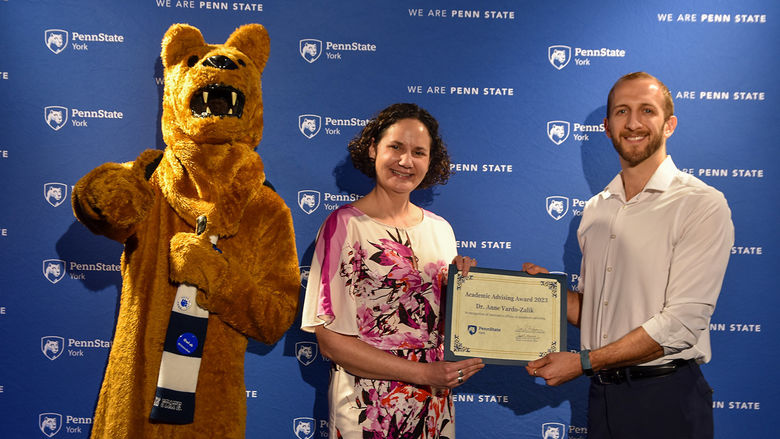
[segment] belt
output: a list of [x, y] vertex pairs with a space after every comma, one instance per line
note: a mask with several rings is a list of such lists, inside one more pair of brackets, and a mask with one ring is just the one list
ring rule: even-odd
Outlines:
[[648, 366], [633, 366], [599, 370], [591, 379], [594, 383], [603, 385], [612, 384], [620, 384], [629, 381], [666, 376], [674, 373], [679, 369], [695, 363], [695, 360], [675, 359], [668, 363], [662, 365]]

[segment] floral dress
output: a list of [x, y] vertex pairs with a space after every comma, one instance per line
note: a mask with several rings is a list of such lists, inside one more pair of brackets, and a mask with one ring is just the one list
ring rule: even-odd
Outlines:
[[[331, 213], [321, 228], [317, 240], [304, 302], [302, 329], [311, 332], [320, 324], [337, 333], [353, 336], [376, 348], [413, 361], [430, 362], [442, 360], [441, 286], [448, 264], [456, 254], [455, 238], [451, 227], [445, 220], [427, 211], [419, 224], [403, 229], [381, 224], [349, 204]], [[433, 394], [430, 387], [395, 381], [362, 378], [354, 376], [333, 362], [329, 390], [330, 438], [454, 438], [454, 415], [450, 391]]]

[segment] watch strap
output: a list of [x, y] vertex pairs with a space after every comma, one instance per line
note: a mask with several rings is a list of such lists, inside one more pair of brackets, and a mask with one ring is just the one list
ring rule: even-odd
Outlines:
[[590, 360], [589, 356], [590, 350], [588, 349], [584, 349], [580, 351], [580, 356], [581, 364], [584, 375], [589, 376], [593, 376], [594, 374]]

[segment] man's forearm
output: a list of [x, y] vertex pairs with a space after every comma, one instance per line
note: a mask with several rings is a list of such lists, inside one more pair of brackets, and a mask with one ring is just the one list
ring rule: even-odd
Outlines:
[[638, 327], [618, 340], [603, 347], [590, 352], [590, 360], [594, 371], [609, 368], [635, 365], [650, 361], [659, 358], [663, 356], [663, 349], [656, 341], [652, 339], [642, 327]]

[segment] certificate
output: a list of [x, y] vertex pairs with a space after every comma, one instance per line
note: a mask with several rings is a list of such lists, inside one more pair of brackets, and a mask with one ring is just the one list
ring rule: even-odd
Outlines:
[[531, 275], [522, 271], [512, 271], [472, 267], [466, 277], [462, 276], [454, 265], [450, 265], [446, 299], [445, 360], [454, 361], [475, 357], [482, 358], [485, 363], [516, 365], [524, 365], [551, 352], [558, 352], [566, 348], [566, 305], [567, 301], [566, 274], [543, 274]]

